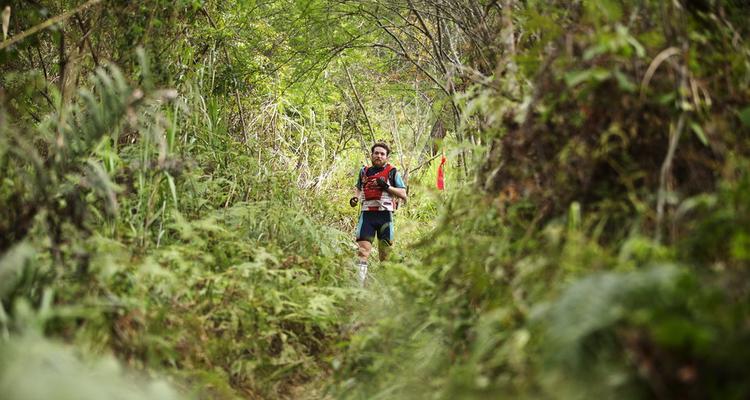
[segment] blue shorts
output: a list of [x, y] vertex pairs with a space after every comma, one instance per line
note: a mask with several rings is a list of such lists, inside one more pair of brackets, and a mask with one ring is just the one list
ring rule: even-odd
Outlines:
[[359, 221], [356, 232], [356, 241], [364, 241], [373, 242], [376, 236], [380, 242], [389, 246], [393, 244], [393, 219], [391, 211], [365, 211], [360, 213]]

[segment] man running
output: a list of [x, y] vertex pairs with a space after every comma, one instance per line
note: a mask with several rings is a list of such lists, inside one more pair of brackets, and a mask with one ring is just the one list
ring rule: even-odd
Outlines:
[[393, 212], [397, 207], [398, 199], [407, 200], [406, 186], [396, 168], [387, 163], [390, 149], [385, 143], [379, 142], [373, 145], [371, 149], [371, 167], [363, 167], [359, 174], [355, 189], [355, 196], [350, 199], [350, 205], [355, 208], [359, 202], [362, 206], [356, 233], [356, 239], [358, 246], [358, 272], [360, 283], [364, 284], [367, 272], [368, 259], [372, 248], [372, 243], [377, 235], [379, 242], [379, 257], [381, 261], [385, 260], [393, 243]]

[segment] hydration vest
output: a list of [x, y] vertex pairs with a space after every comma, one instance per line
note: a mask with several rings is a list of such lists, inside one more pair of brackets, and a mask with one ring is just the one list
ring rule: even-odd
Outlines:
[[398, 206], [396, 198], [386, 191], [379, 188], [376, 182], [378, 178], [382, 178], [388, 182], [390, 173], [393, 168], [390, 164], [386, 164], [382, 171], [369, 177], [367, 175], [368, 167], [363, 168], [361, 175], [362, 189], [361, 202], [363, 211], [394, 211]]

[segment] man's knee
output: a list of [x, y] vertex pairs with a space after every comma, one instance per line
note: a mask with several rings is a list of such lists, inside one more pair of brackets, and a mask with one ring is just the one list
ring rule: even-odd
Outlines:
[[388, 257], [390, 253], [392, 242], [388, 240], [383, 240], [379, 241], [379, 248], [378, 246], [379, 254], [379, 258], [381, 261], [385, 261]]
[[365, 258], [369, 257], [370, 251], [370, 249], [367, 249], [360, 246], [357, 253], [360, 258]]
[[369, 257], [371, 250], [371, 245], [369, 242], [365, 241], [358, 241], [358, 256], [363, 259], [365, 259]]

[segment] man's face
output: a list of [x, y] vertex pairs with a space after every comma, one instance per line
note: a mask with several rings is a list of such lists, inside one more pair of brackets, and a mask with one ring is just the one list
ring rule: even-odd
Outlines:
[[372, 165], [377, 167], [381, 167], [385, 165], [388, 157], [386, 149], [379, 147], [375, 147], [371, 154], [371, 159]]

